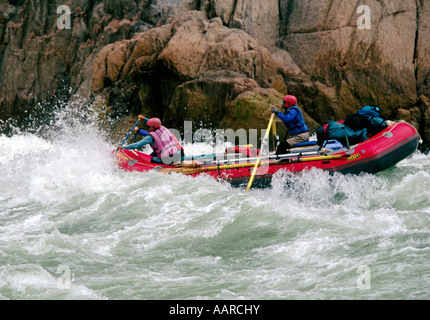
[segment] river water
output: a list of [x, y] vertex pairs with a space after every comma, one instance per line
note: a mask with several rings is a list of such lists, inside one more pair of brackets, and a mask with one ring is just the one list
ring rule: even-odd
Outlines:
[[[115, 146], [87, 122], [56, 122], [54, 131], [42, 134], [19, 130], [13, 135], [0, 135], [0, 299], [142, 299], [157, 300], [188, 299], [217, 300], [350, 299], [430, 299], [430, 156], [419, 152], [387, 171], [373, 175], [367, 174], [353, 176], [327, 173], [315, 170], [296, 175], [281, 173], [274, 178], [270, 188], [254, 189], [250, 192], [204, 177], [195, 178], [151, 172], [147, 173], [131, 173], [118, 170], [111, 153]], [[205, 152], [209, 145], [185, 145], [187, 154]]]

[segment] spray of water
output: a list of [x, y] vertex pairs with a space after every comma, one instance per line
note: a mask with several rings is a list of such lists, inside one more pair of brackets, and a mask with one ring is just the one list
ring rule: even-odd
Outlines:
[[[131, 173], [118, 170], [112, 155], [115, 145], [100, 124], [100, 114], [84, 103], [70, 103], [44, 114], [43, 121], [34, 116], [25, 128], [11, 125], [10, 134], [1, 133], [0, 142], [0, 298], [13, 299], [33, 298], [60, 299], [80, 298], [87, 299], [203, 299], [362, 298], [410, 298], [417, 294], [429, 298], [425, 283], [419, 279], [427, 274], [430, 198], [427, 190], [430, 185], [429, 156], [418, 153], [389, 170], [375, 175], [348, 176], [312, 170], [296, 174], [277, 172], [270, 188], [248, 192], [204, 176], [195, 178], [173, 174], [165, 175], [157, 172]], [[366, 264], [372, 271], [372, 290], [364, 291], [357, 289], [357, 268]], [[212, 153], [214, 146], [203, 143], [185, 145], [187, 154]], [[69, 286], [60, 280], [70, 280]]]

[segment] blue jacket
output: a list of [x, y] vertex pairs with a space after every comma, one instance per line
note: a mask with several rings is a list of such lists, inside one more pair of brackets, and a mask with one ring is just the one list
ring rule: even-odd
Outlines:
[[149, 134], [149, 132], [142, 129], [140, 129], [136, 132], [145, 137]]
[[296, 106], [295, 106], [288, 108], [284, 115], [281, 111], [277, 113], [278, 118], [282, 120], [284, 124], [289, 131], [290, 136], [294, 136], [303, 133], [310, 131], [306, 124], [304, 118], [302, 111]]

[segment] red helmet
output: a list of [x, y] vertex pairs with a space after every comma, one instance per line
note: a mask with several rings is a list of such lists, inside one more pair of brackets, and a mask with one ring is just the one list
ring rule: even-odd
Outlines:
[[154, 127], [155, 129], [159, 129], [161, 126], [161, 120], [157, 118], [152, 118], [148, 120], [147, 125], [150, 127]]
[[283, 100], [285, 102], [285, 106], [288, 108], [296, 105], [298, 101], [296, 97], [291, 95], [288, 95], [284, 97]]

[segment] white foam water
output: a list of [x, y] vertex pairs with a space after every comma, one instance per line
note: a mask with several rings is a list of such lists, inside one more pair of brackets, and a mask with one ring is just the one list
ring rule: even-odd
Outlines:
[[[117, 168], [112, 153], [115, 147], [94, 127], [86, 122], [57, 121], [55, 134], [42, 137], [36, 133], [21, 132], [11, 136], [0, 135], [0, 298], [5, 299], [320, 299], [430, 299], [430, 276], [428, 265], [430, 254], [430, 192], [430, 157], [418, 152], [393, 168], [377, 174], [344, 175], [312, 170], [298, 174], [278, 172], [269, 188], [246, 191], [206, 177], [192, 178], [175, 174], [123, 172]], [[187, 154], [210, 153], [213, 147], [205, 144], [185, 145]]]

